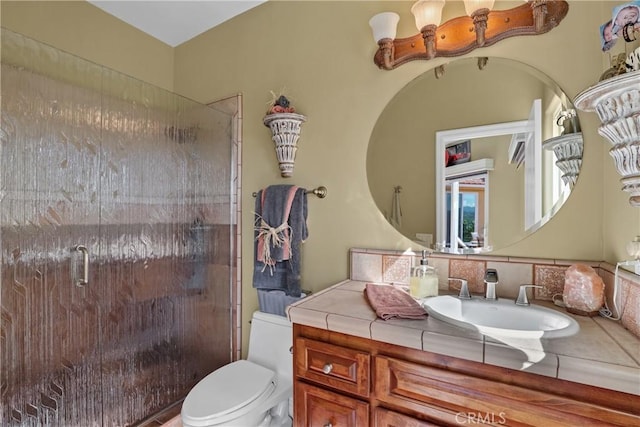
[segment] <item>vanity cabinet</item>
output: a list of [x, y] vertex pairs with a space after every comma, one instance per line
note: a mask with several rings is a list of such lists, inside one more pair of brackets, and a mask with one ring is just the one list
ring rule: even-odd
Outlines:
[[532, 426], [601, 426], [612, 425], [625, 426], [640, 425], [640, 409], [637, 396], [480, 363], [473, 362], [306, 326], [294, 324], [294, 425], [298, 427], [319, 426], [339, 426], [414, 427], [471, 424]]

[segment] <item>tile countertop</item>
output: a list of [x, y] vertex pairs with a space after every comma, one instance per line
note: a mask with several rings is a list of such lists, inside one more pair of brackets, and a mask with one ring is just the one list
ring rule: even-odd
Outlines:
[[[499, 340], [484, 336], [478, 332], [457, 327], [428, 316], [423, 320], [392, 319], [385, 321], [377, 317], [364, 295], [364, 289], [367, 282], [345, 280], [288, 306], [287, 311], [289, 319], [295, 323], [445, 355], [600, 387], [640, 395], [640, 339], [625, 329], [617, 322], [600, 317], [571, 316], [580, 324], [580, 332], [574, 336], [563, 338], [533, 340], [517, 339]], [[557, 309], [553, 304], [539, 301], [531, 301], [535, 304]]]

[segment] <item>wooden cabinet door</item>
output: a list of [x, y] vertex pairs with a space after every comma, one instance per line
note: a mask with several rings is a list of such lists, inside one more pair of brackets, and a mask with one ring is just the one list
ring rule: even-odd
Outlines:
[[577, 426], [638, 425], [638, 418], [634, 415], [617, 412], [585, 402], [492, 380], [480, 378], [384, 356], [374, 357], [375, 382], [374, 397], [384, 404], [405, 408], [407, 413], [421, 414], [443, 425], [478, 424], [532, 426]]
[[438, 426], [441, 424], [434, 424], [421, 420], [393, 411], [378, 407], [374, 410], [374, 427], [429, 427]]
[[294, 416], [294, 425], [298, 427], [363, 427], [369, 425], [369, 404], [356, 399], [345, 396], [298, 381], [295, 382]]

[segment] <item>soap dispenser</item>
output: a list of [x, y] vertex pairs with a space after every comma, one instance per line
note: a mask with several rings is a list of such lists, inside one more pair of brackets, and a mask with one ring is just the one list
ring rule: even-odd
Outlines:
[[428, 265], [427, 254], [427, 250], [422, 250], [422, 258], [419, 265], [413, 268], [410, 280], [410, 293], [413, 298], [424, 298], [438, 295], [438, 279], [436, 269], [433, 267]]

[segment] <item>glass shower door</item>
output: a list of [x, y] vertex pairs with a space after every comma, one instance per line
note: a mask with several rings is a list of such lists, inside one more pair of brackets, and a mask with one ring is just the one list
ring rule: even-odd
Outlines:
[[235, 272], [231, 241], [236, 237], [231, 218], [232, 115], [205, 106], [9, 32], [2, 31], [2, 121], [0, 129], [0, 304], [2, 308], [0, 339], [2, 396], [0, 418], [1, 426], [130, 426], [182, 399], [201, 378], [232, 359], [232, 308], [231, 282]]

